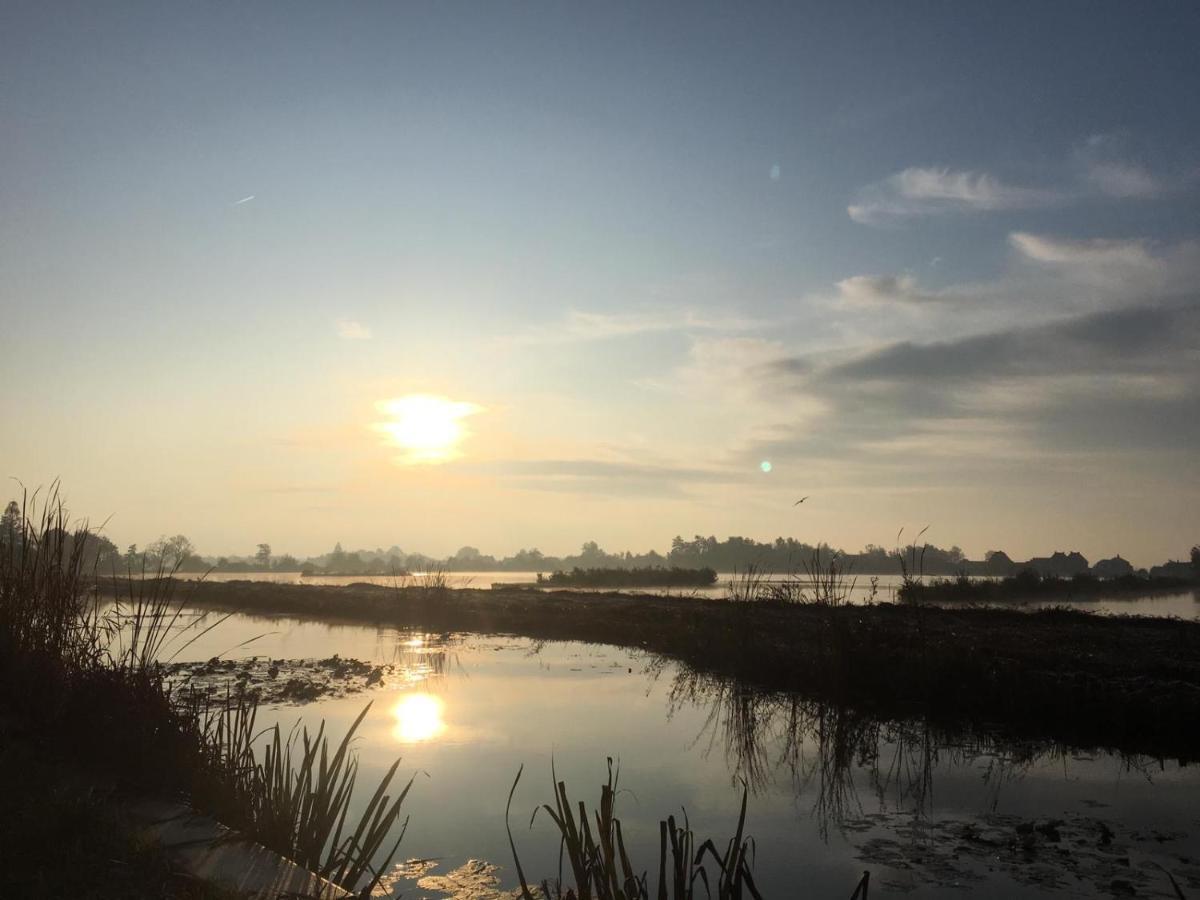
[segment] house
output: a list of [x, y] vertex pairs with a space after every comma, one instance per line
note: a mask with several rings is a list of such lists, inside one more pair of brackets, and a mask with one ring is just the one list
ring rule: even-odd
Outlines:
[[1101, 560], [1091, 567], [1091, 574], [1099, 578], [1111, 579], [1134, 575], [1134, 567], [1127, 561], [1118, 555], [1112, 558]]
[[1048, 557], [1039, 557], [1030, 559], [1024, 566], [1025, 570], [1034, 572], [1043, 577], [1070, 577], [1089, 573], [1090, 569], [1087, 559], [1081, 554], [1076, 551], [1065, 553], [1059, 551]]
[[1169, 561], [1162, 565], [1152, 567], [1150, 571], [1150, 578], [1169, 578], [1180, 579], [1189, 581], [1195, 579], [1196, 573], [1192, 566], [1189, 562], [1177, 561]]

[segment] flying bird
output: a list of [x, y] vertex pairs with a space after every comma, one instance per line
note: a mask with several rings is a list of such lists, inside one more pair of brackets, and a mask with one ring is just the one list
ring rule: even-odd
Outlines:
[[793, 506], [797, 506], [801, 504], [806, 501], [810, 497], [807, 495], [794, 502]]

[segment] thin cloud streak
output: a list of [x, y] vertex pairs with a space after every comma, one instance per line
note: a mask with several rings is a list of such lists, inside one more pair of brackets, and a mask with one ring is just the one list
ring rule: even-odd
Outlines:
[[745, 317], [715, 315], [695, 310], [683, 309], [626, 313], [600, 313], [572, 310], [559, 322], [545, 325], [535, 325], [523, 332], [500, 338], [501, 343], [520, 346], [600, 341], [655, 333], [676, 332], [743, 332], [763, 327], [763, 322]]
[[1033, 209], [1053, 205], [1065, 200], [1065, 194], [1054, 189], [1011, 185], [985, 172], [961, 171], [943, 167], [910, 167], [861, 189], [855, 202], [846, 207], [851, 219], [861, 224], [878, 225], [917, 217], [961, 213]]

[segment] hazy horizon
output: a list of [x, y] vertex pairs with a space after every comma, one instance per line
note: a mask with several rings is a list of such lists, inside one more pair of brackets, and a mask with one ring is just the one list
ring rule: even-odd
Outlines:
[[1074, 548], [1094, 560], [1120, 553], [1139, 566], [1185, 557], [1200, 532], [1200, 104], [1200, 6], [1105, 3], [1006, 4], [986, 12], [940, 4], [523, 6], [432, 4], [12, 4], [0, 11], [0, 417], [0, 474], [35, 488], [60, 478], [72, 513], [88, 516], [121, 546], [183, 532], [206, 555], [249, 554], [259, 541], [299, 556], [386, 543], [437, 556], [467, 544], [501, 556], [529, 546], [559, 555], [593, 539], [609, 551], [659, 549], [677, 533], [890, 546], [901, 526], [977, 558], [994, 548], [1020, 559]]

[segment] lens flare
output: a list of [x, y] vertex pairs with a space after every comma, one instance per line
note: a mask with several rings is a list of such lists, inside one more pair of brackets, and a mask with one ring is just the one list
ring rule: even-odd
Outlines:
[[772, 463], [768, 460], [763, 460], [760, 464], [760, 468], [763, 473], [770, 473], [773, 468]]

